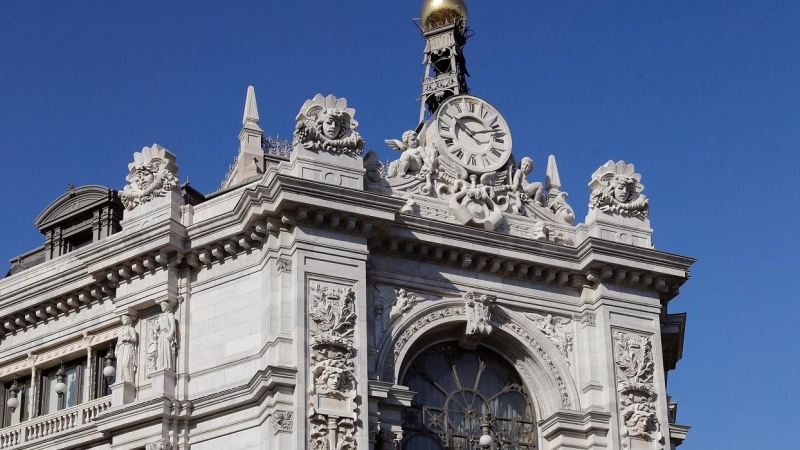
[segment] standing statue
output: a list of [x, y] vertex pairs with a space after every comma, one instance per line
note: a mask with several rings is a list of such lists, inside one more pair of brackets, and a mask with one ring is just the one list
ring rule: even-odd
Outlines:
[[117, 381], [135, 383], [135, 374], [137, 367], [137, 358], [138, 336], [132, 324], [132, 318], [128, 315], [121, 315], [122, 326], [117, 335], [117, 342], [115, 350], [117, 361]]
[[160, 304], [162, 312], [152, 324], [149, 335], [148, 352], [148, 358], [150, 371], [169, 370], [175, 370], [175, 362], [177, 347], [177, 337], [176, 320], [172, 310], [171, 304], [167, 301], [162, 301]]
[[392, 148], [402, 152], [400, 159], [391, 163], [388, 169], [387, 178], [398, 176], [405, 178], [412, 176], [408, 173], [430, 172], [433, 167], [433, 161], [426, 148], [420, 145], [418, 134], [414, 130], [409, 130], [402, 134], [402, 141], [394, 139], [388, 139], [384, 141]]

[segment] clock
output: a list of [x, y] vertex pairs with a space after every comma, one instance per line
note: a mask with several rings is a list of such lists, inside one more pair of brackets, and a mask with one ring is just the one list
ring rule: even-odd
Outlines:
[[511, 155], [512, 144], [510, 132], [507, 123], [497, 109], [483, 99], [470, 95], [459, 95], [450, 98], [441, 104], [433, 118], [433, 123], [429, 126], [440, 153], [445, 153], [454, 161], [469, 171], [483, 173], [498, 170], [506, 165]]

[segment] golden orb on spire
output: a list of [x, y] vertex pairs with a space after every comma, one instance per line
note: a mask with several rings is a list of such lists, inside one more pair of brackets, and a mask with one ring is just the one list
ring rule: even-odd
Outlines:
[[423, 31], [427, 31], [455, 23], [460, 19], [461, 23], [466, 24], [468, 17], [468, 10], [464, 0], [424, 0], [422, 5], [420, 14]]

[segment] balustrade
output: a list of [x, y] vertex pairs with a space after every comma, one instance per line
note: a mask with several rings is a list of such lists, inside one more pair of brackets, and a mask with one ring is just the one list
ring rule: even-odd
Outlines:
[[0, 430], [0, 449], [12, 448], [24, 443], [33, 441], [88, 424], [99, 415], [111, 407], [111, 397], [104, 397], [94, 401], [59, 411], [55, 413], [38, 417], [17, 425]]

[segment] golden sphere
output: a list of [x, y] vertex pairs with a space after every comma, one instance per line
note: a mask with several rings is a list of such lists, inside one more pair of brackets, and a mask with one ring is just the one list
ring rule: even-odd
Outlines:
[[454, 23], [460, 18], [462, 23], [466, 23], [468, 16], [468, 10], [464, 0], [424, 0], [422, 5], [420, 14], [423, 30], [426, 31]]

